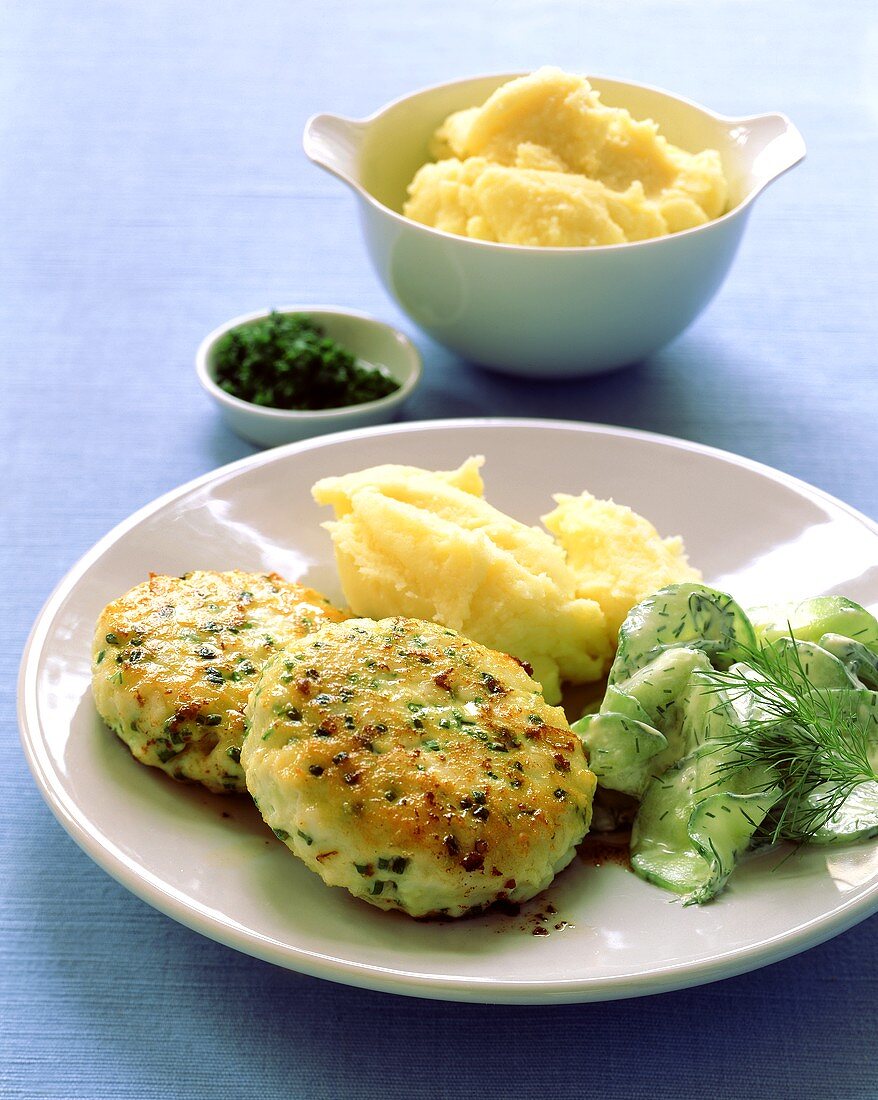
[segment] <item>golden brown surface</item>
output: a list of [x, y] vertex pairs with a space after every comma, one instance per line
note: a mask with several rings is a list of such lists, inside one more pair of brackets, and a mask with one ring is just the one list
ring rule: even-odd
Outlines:
[[289, 648], [268, 666], [248, 706], [251, 726], [242, 755], [248, 786], [266, 821], [299, 857], [325, 879], [383, 908], [401, 908], [415, 915], [441, 913], [455, 916], [498, 899], [524, 900], [545, 887], [587, 830], [595, 781], [578, 738], [571, 732], [561, 709], [546, 705], [537, 686], [519, 662], [435, 625], [412, 619], [352, 620], [325, 628]]
[[346, 617], [317, 592], [274, 574], [196, 571], [181, 577], [154, 575], [108, 605], [98, 618], [93, 647], [93, 690], [98, 711], [140, 762], [161, 768], [176, 779], [199, 781], [213, 791], [246, 789], [238, 758], [244, 734], [244, 706], [265, 661], [278, 649], [328, 621], [338, 621]]

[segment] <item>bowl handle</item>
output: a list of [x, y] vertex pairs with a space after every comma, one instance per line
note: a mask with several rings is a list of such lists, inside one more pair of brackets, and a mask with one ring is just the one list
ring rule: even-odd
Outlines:
[[359, 188], [359, 157], [366, 131], [366, 124], [362, 121], [324, 113], [315, 115], [308, 119], [303, 136], [304, 151], [311, 161], [333, 174], [352, 187]]
[[753, 170], [762, 188], [799, 163], [806, 156], [806, 146], [800, 131], [784, 114], [773, 113], [737, 120], [741, 137], [754, 152]]

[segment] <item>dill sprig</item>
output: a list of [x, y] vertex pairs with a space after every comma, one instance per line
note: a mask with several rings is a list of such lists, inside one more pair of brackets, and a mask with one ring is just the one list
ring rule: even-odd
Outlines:
[[868, 724], [860, 715], [858, 690], [852, 685], [850, 692], [815, 687], [810, 681], [797, 648], [791, 644], [784, 655], [772, 647], [746, 650], [743, 666], [710, 674], [714, 690], [726, 692], [732, 701], [745, 701], [745, 717], [730, 727], [728, 734], [715, 741], [717, 750], [731, 748], [733, 753], [716, 765], [723, 778], [747, 768], [768, 768], [771, 778], [765, 781], [765, 788], [779, 784], [783, 791], [767, 822], [770, 842], [785, 838], [804, 842], [829, 823], [858, 785], [878, 779], [869, 757], [871, 739]]

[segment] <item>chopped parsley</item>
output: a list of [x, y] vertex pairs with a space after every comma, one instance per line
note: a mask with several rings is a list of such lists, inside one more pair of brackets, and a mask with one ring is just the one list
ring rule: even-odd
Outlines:
[[221, 388], [233, 396], [259, 406], [290, 410], [320, 410], [360, 404], [382, 398], [399, 389], [399, 383], [381, 370], [362, 364], [346, 349], [327, 336], [322, 328], [308, 315], [272, 313], [268, 316], [232, 330], [218, 341], [215, 352], [216, 381]]

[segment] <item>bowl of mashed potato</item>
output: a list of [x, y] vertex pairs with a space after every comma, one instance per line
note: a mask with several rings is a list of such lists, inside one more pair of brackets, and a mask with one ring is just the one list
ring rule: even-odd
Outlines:
[[531, 74], [482, 76], [432, 87], [399, 99], [362, 121], [321, 113], [307, 122], [303, 144], [310, 159], [345, 182], [356, 193], [367, 248], [382, 282], [410, 318], [436, 340], [470, 361], [516, 375], [547, 378], [580, 376], [639, 362], [680, 334], [715, 296], [732, 262], [754, 200], [768, 184], [804, 158], [805, 145], [795, 126], [781, 113], [729, 119], [672, 94], [642, 85], [542, 68]]

